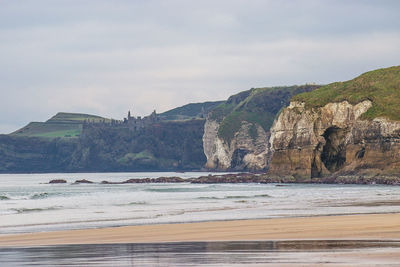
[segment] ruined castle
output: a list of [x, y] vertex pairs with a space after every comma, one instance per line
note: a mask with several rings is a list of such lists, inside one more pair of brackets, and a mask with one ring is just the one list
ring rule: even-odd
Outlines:
[[113, 119], [109, 120], [105, 119], [99, 120], [92, 120], [88, 119], [83, 122], [83, 127], [85, 128], [89, 126], [94, 127], [106, 128], [110, 127], [117, 128], [128, 128], [133, 131], [135, 131], [147, 127], [151, 126], [155, 123], [159, 122], [160, 120], [155, 110], [151, 114], [142, 118], [141, 116], [136, 117], [132, 116], [130, 111], [128, 111], [128, 116], [122, 120], [115, 120]]
[[131, 115], [130, 111], [128, 111], [128, 115], [127, 118], [124, 118], [123, 123], [125, 125], [129, 127], [130, 129], [135, 130], [136, 130], [150, 126], [159, 121], [159, 119], [155, 110], [150, 114], [151, 115], [142, 118], [141, 116], [136, 117], [132, 116]]

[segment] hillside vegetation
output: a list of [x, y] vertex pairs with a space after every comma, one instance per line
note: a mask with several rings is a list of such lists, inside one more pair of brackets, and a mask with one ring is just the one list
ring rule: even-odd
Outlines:
[[[253, 124], [253, 126], [260, 125], [265, 131], [269, 130], [276, 116], [282, 108], [288, 105], [291, 98], [295, 95], [304, 92], [309, 92], [321, 86], [317, 85], [303, 85], [299, 86], [288, 86], [276, 87], [254, 88], [232, 96], [226, 101], [222, 103], [210, 112], [209, 118], [220, 122], [220, 126], [218, 132], [219, 137], [230, 143], [236, 132], [240, 129], [242, 121], [246, 121]], [[251, 137], [256, 137], [257, 132], [255, 127], [251, 127], [249, 133]]]
[[371, 100], [373, 105], [367, 112], [362, 115], [362, 118], [367, 119], [373, 119], [377, 117], [385, 117], [394, 120], [400, 120], [400, 65], [388, 68], [380, 69], [368, 72], [361, 75], [352, 80], [344, 82], [337, 82], [327, 85], [308, 93], [300, 94], [292, 98], [295, 101], [305, 102], [308, 108], [320, 107], [332, 102], [340, 102], [346, 100], [352, 104], [356, 104], [365, 100]]
[[157, 115], [159, 116], [159, 117], [164, 120], [186, 120], [198, 118], [202, 118], [211, 110], [220, 104], [225, 101], [214, 101], [214, 102], [192, 103], [179, 107], [173, 109]]
[[189, 120], [187, 121], [163, 121], [137, 131], [132, 131], [127, 128], [97, 127], [94, 125], [87, 125], [80, 139], [79, 151], [76, 155], [75, 162], [86, 162], [85, 168], [105, 170], [119, 170], [126, 171], [149, 170], [198, 169], [202, 168], [206, 160], [203, 152], [202, 139], [204, 128], [204, 120]]
[[29, 172], [72, 172], [103, 171], [145, 171], [186, 170], [201, 169], [206, 161], [202, 145], [202, 139], [204, 120], [191, 120], [183, 122], [167, 121], [158, 123], [138, 131], [132, 131], [127, 128], [116, 128], [103, 125], [89, 124], [85, 126], [79, 138], [55, 138], [33, 137], [13, 135], [0, 135], [0, 173]]
[[76, 113], [66, 113], [60, 112], [45, 122], [31, 122], [26, 126], [10, 134], [16, 136], [40, 137], [51, 138], [61, 137], [66, 138], [72, 138], [77, 137], [81, 134], [84, 121], [93, 121], [97, 122], [102, 121], [110, 121], [102, 117], [93, 115]]

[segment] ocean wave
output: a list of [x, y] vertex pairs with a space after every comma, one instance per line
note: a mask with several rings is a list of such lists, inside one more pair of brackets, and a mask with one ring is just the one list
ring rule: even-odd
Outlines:
[[30, 199], [44, 199], [52, 196], [59, 195], [59, 193], [51, 193], [43, 192], [41, 193], [36, 193], [30, 196]]
[[52, 206], [54, 207], [42, 208], [15, 208], [10, 210], [17, 212], [18, 213], [27, 213], [40, 212], [45, 211], [56, 210], [62, 208], [59, 206]]
[[199, 197], [196, 199], [208, 199], [215, 200], [222, 199], [224, 198], [214, 197]]
[[136, 202], [132, 202], [120, 204], [115, 204], [115, 206], [124, 206], [139, 205], [145, 205], [149, 203], [142, 201], [138, 201]]
[[143, 191], [154, 192], [200, 192], [209, 191], [209, 189], [205, 188], [189, 188], [191, 187], [185, 188], [178, 188], [172, 187], [174, 188], [152, 188], [146, 189]]
[[221, 197], [199, 197], [196, 199], [208, 199], [213, 200], [230, 199], [244, 199], [261, 198], [266, 198], [273, 197], [267, 194], [262, 194], [260, 195], [247, 196], [233, 195]]
[[4, 195], [0, 195], [0, 200], [10, 200], [10, 198]]
[[227, 196], [223, 198], [225, 199], [243, 199], [252, 198], [252, 196], [238, 196], [232, 195], [234, 196]]
[[267, 194], [262, 194], [260, 195], [256, 195], [253, 197], [257, 197], [266, 198], [273, 197]]
[[238, 208], [236, 207], [222, 206], [224, 207], [218, 207], [202, 208], [198, 208], [190, 209], [184, 210], [186, 209], [181, 210], [168, 212], [167, 214], [157, 214], [158, 217], [165, 216], [170, 216], [181, 215], [191, 213], [211, 212], [217, 211], [221, 211], [234, 210]]

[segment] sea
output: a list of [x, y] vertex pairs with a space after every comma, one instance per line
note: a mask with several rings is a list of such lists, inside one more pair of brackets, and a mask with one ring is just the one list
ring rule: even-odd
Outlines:
[[[384, 213], [400, 212], [400, 186], [370, 185], [292, 184], [202, 184], [181, 183], [175, 184], [101, 184], [101, 181], [120, 182], [133, 178], [151, 178], [177, 176], [184, 178], [192, 178], [216, 173], [188, 172], [184, 173], [162, 172], [143, 172], [139, 173], [67, 173], [37, 174], [0, 174], [0, 234], [5, 234], [63, 230], [149, 224], [194, 222], [226, 220], [273, 218], [353, 214]], [[67, 184], [48, 184], [52, 179], [65, 179]], [[95, 182], [92, 184], [74, 184], [75, 180], [85, 179]]]
[[[111, 227], [133, 225], [251, 219], [318, 216], [325, 215], [364, 214], [375, 213], [400, 213], [400, 186], [371, 185], [311, 184], [195, 184], [188, 183], [170, 184], [102, 184], [101, 181], [120, 182], [133, 178], [153, 178], [178, 176], [184, 178], [193, 178], [205, 175], [224, 173], [201, 172], [176, 173], [172, 172], [142, 172], [138, 173], [61, 173], [39, 174], [0, 174], [0, 234], [11, 234], [76, 229]], [[382, 264], [382, 256], [376, 259], [366, 258], [373, 253], [400, 255], [400, 241], [352, 240], [332, 241], [328, 240], [306, 241], [289, 241], [201, 242], [138, 244], [65, 245], [53, 246], [0, 248], [0, 266], [220, 266], [300, 266], [330, 264], [344, 266], [395, 266], [400, 260], [392, 257], [387, 259], [387, 264]], [[48, 184], [52, 179], [63, 179], [68, 182], [64, 184]], [[74, 184], [75, 180], [92, 180], [93, 184]], [[360, 262], [363, 257], [366, 265]]]

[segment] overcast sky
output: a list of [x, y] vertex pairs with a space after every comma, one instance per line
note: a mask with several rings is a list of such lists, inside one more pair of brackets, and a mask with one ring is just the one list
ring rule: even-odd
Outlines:
[[0, 133], [11, 132], [31, 121], [44, 121], [59, 111], [87, 113], [120, 119], [126, 115], [129, 108], [134, 115], [147, 115], [154, 109], [161, 112], [187, 103], [226, 99], [229, 95], [254, 87], [311, 83], [325, 83], [348, 80], [364, 72], [378, 68], [400, 65], [400, 1], [394, 0], [357, 1], [343, 0], [328, 1], [206, 0], [191, 1], [116, 0], [0, 0]]

